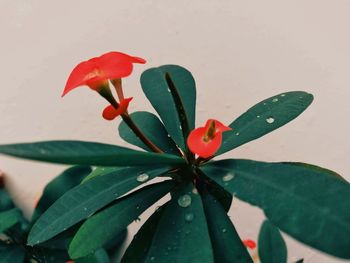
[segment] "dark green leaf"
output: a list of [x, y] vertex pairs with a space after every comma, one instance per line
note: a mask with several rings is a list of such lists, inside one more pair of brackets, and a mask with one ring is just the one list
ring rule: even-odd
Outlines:
[[[177, 155], [179, 154], [179, 150], [173, 140], [169, 137], [167, 132], [163, 124], [156, 115], [148, 112], [144, 112], [135, 112], [130, 115], [133, 120], [136, 124], [142, 131], [155, 145], [166, 153]], [[119, 126], [119, 131], [120, 137], [124, 139], [128, 143], [135, 145], [150, 152], [150, 148], [142, 142], [128, 126], [123, 120]]]
[[74, 263], [110, 263], [110, 261], [109, 257], [107, 253], [104, 249], [98, 249], [94, 254], [83, 258], [77, 259], [75, 259]]
[[141, 227], [140, 229], [134, 237], [123, 256], [121, 263], [143, 263], [145, 258], [152, 243], [153, 238], [160, 219], [163, 212], [167, 204], [165, 204], [157, 209]]
[[176, 262], [187, 263], [214, 263], [214, 258], [210, 238], [200, 195], [193, 191], [193, 185], [190, 183], [185, 186], [183, 186], [173, 193], [171, 200], [165, 209], [160, 220], [150, 248], [147, 257], [144, 262], [147, 263], [153, 262], [162, 263]]
[[24, 261], [25, 253], [23, 249], [22, 249], [18, 246], [10, 246], [5, 250], [1, 250], [0, 253], [0, 263], [21, 263]]
[[127, 227], [131, 222], [137, 219], [139, 215], [145, 211], [146, 209], [157, 201], [174, 187], [174, 181], [166, 181], [166, 182], [149, 185], [119, 200], [105, 209], [89, 218], [80, 228], [73, 239], [69, 247], [69, 254], [74, 259], [86, 256], [92, 253], [103, 246], [117, 234]]
[[227, 215], [226, 212], [218, 201], [208, 193], [204, 191], [202, 198], [205, 212], [208, 224], [209, 231], [214, 252], [215, 262], [217, 263], [246, 262], [253, 263], [253, 262], [246, 248], [242, 242], [235, 229], [235, 228], [230, 219]]
[[125, 167], [95, 167], [97, 168], [93, 169], [91, 173], [86, 177], [82, 180], [82, 183], [86, 183], [84, 182], [91, 180], [93, 178], [113, 172], [117, 172], [117, 171], [125, 169]]
[[272, 223], [267, 220], [265, 220], [261, 227], [259, 235], [258, 244], [258, 250], [259, 256], [261, 263], [287, 263], [287, 248], [285, 243], [278, 229]]
[[350, 201], [350, 184], [335, 177], [316, 170], [305, 167], [280, 163], [267, 163], [248, 160], [224, 160], [209, 164], [202, 168], [207, 175], [239, 198], [262, 208], [269, 219], [283, 231], [302, 242], [333, 255], [344, 258], [350, 258]]
[[182, 67], [174, 65], [166, 65], [156, 68], [152, 68], [145, 71], [141, 77], [141, 83], [143, 91], [161, 118], [168, 132], [174, 140], [182, 149], [186, 149], [186, 139], [189, 132], [194, 129], [195, 121], [195, 113], [196, 93], [195, 82], [190, 72]]
[[234, 130], [223, 133], [223, 138], [222, 145], [216, 155], [222, 154], [250, 141], [254, 140], [286, 124], [298, 116], [310, 105], [313, 100], [313, 96], [305, 92], [299, 91], [287, 92], [267, 99], [257, 104], [244, 113], [229, 125]]
[[183, 159], [174, 155], [143, 152], [117, 146], [92, 142], [74, 141], [49, 141], [45, 142], [29, 143], [5, 145], [0, 145], [0, 153], [22, 158], [55, 163], [103, 166], [120, 166], [162, 164], [180, 164], [185, 163]]
[[309, 169], [313, 169], [317, 172], [323, 173], [326, 175], [334, 176], [335, 177], [341, 180], [346, 181], [341, 175], [331, 170], [318, 166], [311, 164], [300, 162], [284, 162], [282, 163], [293, 165], [301, 166]]
[[0, 212], [4, 211], [9, 210], [15, 207], [13, 202], [11, 198], [5, 189], [1, 189], [0, 187]]
[[43, 263], [61, 263], [66, 262], [70, 260], [69, 256], [66, 250], [61, 250], [45, 248], [44, 248], [36, 246], [31, 250], [31, 257], [35, 259], [36, 261], [34, 262]]
[[304, 261], [304, 259], [300, 259], [295, 262], [296, 263], [303, 263]]
[[208, 192], [212, 195], [218, 200], [225, 210], [227, 212], [228, 212], [231, 206], [233, 198], [232, 194], [224, 189], [221, 185], [218, 184], [214, 181], [207, 177], [204, 178], [211, 183], [208, 184]]
[[15, 208], [12, 209], [7, 211], [0, 212], [0, 233], [2, 233], [16, 224], [19, 223], [22, 217], [22, 215], [19, 209]]
[[127, 168], [96, 177], [72, 189], [55, 202], [37, 221], [32, 228], [28, 238], [28, 245], [34, 245], [43, 242], [51, 238], [89, 216], [109, 203], [146, 181], [166, 172], [169, 168], [153, 168], [138, 167], [134, 168]]
[[74, 187], [81, 183], [81, 182], [91, 171], [91, 167], [87, 166], [76, 166], [66, 170], [47, 184], [44, 190], [43, 194], [38, 203], [35, 209], [32, 217], [32, 221], [34, 221], [55, 202], [59, 198], [69, 190]]

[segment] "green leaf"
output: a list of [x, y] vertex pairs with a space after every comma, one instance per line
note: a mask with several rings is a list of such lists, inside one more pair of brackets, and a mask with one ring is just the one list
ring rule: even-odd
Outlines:
[[[167, 132], [162, 122], [158, 118], [157, 116], [151, 113], [143, 111], [138, 111], [140, 112], [135, 112], [130, 115], [131, 118], [142, 131], [155, 145], [166, 153], [171, 154], [178, 155], [179, 151], [174, 141], [169, 137]], [[119, 126], [119, 131], [120, 137], [124, 139], [128, 143], [135, 145], [147, 151], [151, 151], [148, 146], [143, 143], [135, 134], [123, 120]]]
[[2, 233], [16, 224], [19, 223], [22, 217], [20, 210], [16, 208], [13, 208], [13, 209], [6, 211], [0, 213], [0, 233]]
[[305, 167], [280, 163], [267, 163], [248, 160], [223, 160], [217, 162], [213, 162], [202, 168], [207, 175], [221, 185], [235, 196], [254, 205], [261, 207], [271, 222], [277, 226], [284, 232], [304, 243], [330, 254], [343, 258], [350, 258], [350, 201], [350, 184], [335, 177], [316, 170]]
[[196, 93], [195, 82], [190, 72], [184, 68], [174, 65], [166, 65], [156, 68], [152, 68], [145, 71], [141, 77], [141, 83], [143, 91], [161, 118], [168, 132], [174, 140], [182, 149], [186, 149], [186, 139], [190, 131], [194, 129], [195, 121], [195, 115]]
[[306, 168], [315, 170], [317, 172], [323, 173], [326, 175], [334, 176], [335, 177], [341, 180], [346, 181], [346, 179], [344, 178], [339, 174], [331, 170], [318, 166], [311, 164], [300, 162], [282, 162], [286, 164], [299, 166], [304, 167]]
[[134, 237], [123, 256], [120, 263], [143, 263], [145, 258], [152, 243], [153, 238], [159, 222], [162, 214], [167, 204], [166, 203], [155, 211], [141, 227], [140, 229]]
[[161, 164], [183, 164], [185, 161], [181, 158], [173, 155], [143, 152], [117, 146], [99, 143], [78, 141], [45, 141], [47, 142], [28, 143], [4, 145], [0, 145], [0, 153], [22, 158], [54, 163], [69, 164], [103, 166], [121, 166]]
[[55, 249], [43, 248], [38, 246], [34, 246], [30, 251], [31, 253], [31, 258], [35, 259], [35, 262], [42, 263], [61, 263], [66, 262], [70, 260], [69, 256], [66, 250], [61, 250]]
[[259, 235], [258, 244], [258, 250], [259, 256], [261, 263], [287, 263], [287, 248], [285, 243], [278, 229], [272, 223], [267, 220], [265, 220], [261, 227]]
[[32, 221], [34, 221], [44, 212], [59, 198], [69, 190], [74, 187], [81, 183], [81, 182], [91, 171], [91, 167], [87, 166], [78, 166], [67, 169], [63, 172], [46, 185], [43, 194], [38, 203], [35, 209], [32, 217]]
[[133, 168], [127, 168], [96, 177], [74, 188], [65, 194], [54, 203], [37, 221], [32, 228], [28, 238], [28, 244], [33, 245], [41, 243], [49, 239], [91, 215], [109, 203], [136, 187], [148, 180], [152, 179], [161, 174], [166, 172], [168, 168], [135, 167]]
[[213, 196], [206, 192], [204, 192], [202, 196], [203, 203], [207, 221], [212, 244], [214, 252], [215, 262], [220, 263], [242, 262], [246, 262], [253, 263], [253, 262], [246, 248], [242, 242], [236, 231], [234, 226], [223, 208]]
[[122, 231], [133, 221], [137, 219], [139, 215], [145, 211], [148, 207], [152, 205], [171, 190], [174, 186], [174, 181], [166, 181], [166, 182], [149, 185], [123, 198], [118, 200], [105, 209], [89, 218], [80, 228], [73, 239], [69, 247], [69, 255], [74, 259], [86, 256], [90, 254], [103, 246], [117, 234]]
[[144, 261], [146, 263], [154, 262], [161, 263], [178, 262], [185, 263], [214, 263], [214, 258], [210, 238], [200, 195], [192, 192], [194, 186], [190, 183], [185, 186], [183, 186], [173, 193], [171, 200], [165, 209], [160, 220], [150, 248], [147, 257]]
[[93, 169], [89, 175], [83, 179], [81, 183], [84, 183], [98, 176], [100, 176], [113, 172], [117, 172], [117, 171], [125, 169], [125, 167], [95, 167], [97, 168]]
[[226, 212], [228, 212], [231, 206], [233, 198], [232, 194], [224, 189], [224, 188], [208, 177], [205, 177], [206, 180], [210, 182], [208, 185], [208, 192], [215, 197], [216, 200], [218, 200]]
[[259, 103], [252, 107], [229, 125], [234, 130], [223, 133], [223, 139], [221, 147], [216, 154], [217, 155], [224, 153], [240, 146], [248, 142], [256, 139], [286, 124], [298, 116], [310, 105], [313, 100], [313, 95], [300, 91], [293, 92], [287, 92], [267, 99]]
[[1, 189], [0, 187], [0, 212], [4, 211], [9, 210], [15, 207], [13, 202], [11, 198], [5, 189]]
[[89, 256], [83, 258], [77, 259], [75, 259], [74, 263], [110, 263], [110, 261], [109, 257], [107, 253], [104, 249], [99, 249], [93, 254]]
[[21, 263], [24, 261], [25, 253], [23, 249], [22, 249], [18, 246], [10, 246], [5, 250], [1, 250], [0, 253], [0, 263]]

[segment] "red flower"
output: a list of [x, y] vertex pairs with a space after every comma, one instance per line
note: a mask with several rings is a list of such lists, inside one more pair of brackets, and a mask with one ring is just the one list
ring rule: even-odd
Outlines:
[[68, 79], [64, 90], [62, 96], [66, 95], [67, 93], [76, 88], [84, 85], [88, 86], [92, 89], [98, 91], [108, 84], [108, 80], [120, 79], [120, 78], [129, 76], [133, 69], [133, 63], [139, 63], [143, 64], [146, 62], [144, 59], [127, 55], [119, 52], [110, 52], [98, 57], [93, 58], [87, 61], [82, 62], [75, 67], [71, 73]]
[[213, 119], [209, 119], [204, 127], [201, 127], [193, 130], [189, 135], [187, 141], [188, 146], [191, 151], [196, 154], [203, 158], [207, 158], [211, 156], [220, 148], [222, 140], [222, 133], [226, 131], [232, 130], [232, 128], [226, 126], [218, 121]]
[[116, 118], [117, 116], [121, 115], [126, 112], [129, 104], [129, 102], [134, 98], [130, 97], [132, 98], [127, 98], [120, 101], [119, 106], [117, 109], [112, 105], [107, 106], [104, 110], [102, 116], [103, 114], [103, 118], [107, 120], [112, 120]]
[[247, 248], [254, 249], [256, 248], [256, 242], [252, 240], [248, 239], [244, 240], [243, 239], [243, 243]]

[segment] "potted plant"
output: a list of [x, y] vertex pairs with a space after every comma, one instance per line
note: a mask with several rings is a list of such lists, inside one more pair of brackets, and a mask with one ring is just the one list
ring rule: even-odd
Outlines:
[[[176, 65], [166, 65], [146, 70], [141, 77], [141, 88], [159, 116], [144, 111], [129, 113], [128, 106], [132, 99], [124, 96], [122, 78], [129, 76], [135, 63], [143, 64], [146, 60], [117, 52], [110, 52], [103, 55], [78, 64], [69, 76], [63, 95], [78, 87], [86, 86], [100, 94], [108, 103], [102, 114], [107, 121], [122, 117], [119, 129], [120, 138], [144, 151], [100, 143], [80, 141], [51, 141], [1, 145], [0, 153], [22, 158], [55, 163], [93, 167], [93, 171], [49, 206], [30, 227], [26, 248], [34, 249], [73, 229], [74, 237], [69, 241], [68, 254], [75, 261], [93, 254], [104, 247], [160, 198], [170, 193], [170, 199], [158, 208], [143, 225], [128, 247], [122, 259], [123, 263], [152, 262], [209, 262], [253, 262], [253, 257], [249, 254], [245, 245], [254, 247], [251, 241], [242, 241], [227, 214], [233, 197], [262, 208], [267, 218], [262, 227], [258, 242], [260, 262], [287, 262], [286, 247], [278, 229], [311, 247], [341, 258], [350, 258], [350, 185], [335, 172], [313, 165], [295, 162], [284, 162], [274, 163], [240, 159], [213, 160], [218, 156], [279, 128], [300, 115], [313, 101], [312, 95], [302, 91], [291, 91], [273, 96], [253, 106], [227, 126], [218, 120], [210, 119], [202, 126], [195, 128], [196, 88], [194, 78], [188, 70]], [[111, 88], [115, 89], [115, 96]]]

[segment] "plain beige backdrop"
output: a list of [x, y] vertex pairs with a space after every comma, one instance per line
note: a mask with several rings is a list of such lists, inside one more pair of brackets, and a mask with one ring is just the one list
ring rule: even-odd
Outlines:
[[[250, 143], [224, 156], [246, 158], [268, 161], [282, 161], [291, 160], [311, 163], [330, 168], [350, 179], [349, 157], [350, 153], [349, 126], [350, 106], [350, 30], [350, 0], [254, 1], [223, 0], [219, 1], [198, 0], [186, 1], [155, 0], [125, 1], [76, 1], [0, 0], [0, 70], [1, 74], [0, 95], [0, 144], [5, 143], [60, 139], [76, 139], [96, 141], [126, 145], [117, 135], [117, 122], [105, 122], [100, 115], [106, 104], [98, 95], [85, 88], [74, 91], [62, 100], [60, 96], [70, 70], [79, 62], [112, 50], [120, 51], [143, 57], [149, 61], [146, 65], [136, 66], [134, 74], [124, 82], [127, 96], [135, 97], [129, 110], [150, 110], [150, 105], [142, 93], [138, 81], [141, 72], [149, 67], [170, 63], [183, 65], [193, 72], [197, 83], [198, 93], [197, 125], [202, 125], [207, 118], [216, 118], [228, 124], [241, 113], [260, 100], [285, 91], [304, 90], [315, 94], [315, 101], [307, 111], [291, 123], [256, 141]], [[30, 213], [35, 199], [48, 181], [65, 167], [12, 159], [0, 155], [0, 168], [7, 173], [7, 186], [20, 205]], [[258, 209], [235, 200], [230, 214], [242, 238], [255, 239], [264, 215]], [[304, 257], [306, 262], [344, 262], [306, 247], [288, 237], [289, 261]], [[141, 224], [134, 223], [131, 230], [131, 236]]]

